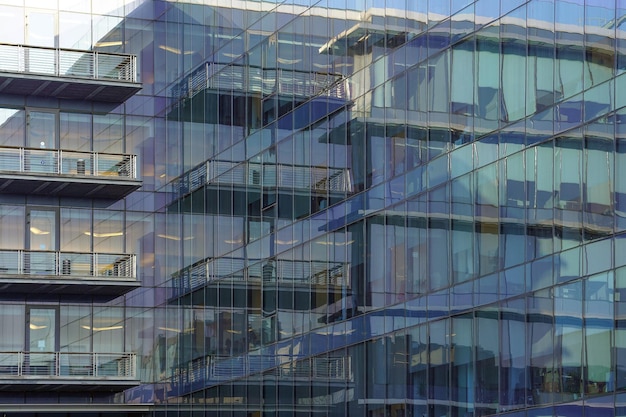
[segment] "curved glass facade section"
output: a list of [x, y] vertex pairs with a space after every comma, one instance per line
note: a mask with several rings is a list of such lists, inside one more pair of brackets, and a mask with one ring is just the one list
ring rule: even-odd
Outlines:
[[[290, 2], [190, 1], [0, 1], [0, 13], [10, 30], [0, 36], [0, 44], [21, 45], [28, 64], [55, 73], [35, 51], [82, 50], [84, 55], [137, 57], [135, 79], [142, 88], [125, 102], [64, 95], [61, 85], [48, 96], [0, 83], [0, 149], [56, 157], [57, 173], [73, 186], [49, 182], [48, 162], [27, 168], [38, 173], [37, 192], [28, 192], [8, 179], [0, 185], [0, 253], [1, 276], [14, 269], [28, 285], [49, 285], [42, 271], [59, 281], [54, 290], [0, 292], [0, 327], [7, 336], [0, 343], [0, 374], [14, 378], [0, 389], [0, 410], [56, 404], [52, 411], [77, 416], [79, 403], [99, 406], [103, 413], [135, 416], [147, 407], [154, 416], [309, 417], [314, 415], [363, 417], [572, 416], [626, 417], [626, 337], [621, 295], [626, 289], [626, 13], [625, 0], [461, 0]], [[132, 368], [132, 382], [110, 390], [100, 381], [77, 394], [68, 386], [33, 392], [17, 387], [32, 371], [55, 377], [84, 365], [64, 369], [63, 357], [89, 361], [109, 355], [132, 359], [132, 364], [107, 371], [118, 376]], [[112, 200], [92, 181], [84, 191], [74, 179], [87, 176], [138, 183]], [[100, 170], [94, 163], [101, 154], [133, 161], [131, 170], [125, 171], [117, 158]], [[100, 297], [108, 281], [130, 276], [133, 284]], [[18, 158], [0, 158], [0, 171], [27, 172]], [[62, 285], [79, 275], [79, 290], [64, 291]], [[131, 260], [133, 268], [117, 265], [113, 253]], [[31, 268], [32, 255], [55, 260]], [[55, 358], [55, 369], [43, 369], [45, 355]], [[63, 254], [77, 255], [71, 264], [63, 264]], [[85, 375], [100, 375], [92, 365]], [[95, 70], [83, 59], [81, 69]]]
[[[598, 2], [535, 1], [419, 2], [416, 10], [393, 4], [364, 6], [366, 13], [303, 6], [304, 14], [290, 14], [283, 4], [261, 16], [174, 84], [167, 123], [170, 134], [176, 131], [183, 150], [167, 215], [181, 230], [182, 264], [172, 269], [170, 304], [176, 304], [189, 336], [165, 336], [178, 350], [170, 379], [172, 396], [208, 415], [260, 413], [271, 415], [437, 416], [530, 415], [619, 415], [619, 327], [616, 312], [621, 246], [619, 165], [620, 122], [626, 103], [621, 98], [620, 8]], [[325, 187], [309, 179], [325, 168]], [[289, 184], [280, 173], [289, 172]]]

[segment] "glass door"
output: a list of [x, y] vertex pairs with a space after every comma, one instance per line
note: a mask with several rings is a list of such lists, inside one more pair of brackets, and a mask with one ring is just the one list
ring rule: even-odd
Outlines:
[[56, 155], [58, 131], [58, 112], [27, 110], [26, 121], [27, 119], [26, 147], [29, 148], [25, 152], [24, 170], [32, 172], [45, 173], [58, 173], [57, 159]]
[[24, 29], [27, 48], [25, 50], [25, 71], [34, 73], [56, 75], [56, 53], [54, 49], [58, 44], [57, 23], [56, 12], [45, 10], [27, 9], [26, 12]]
[[24, 258], [24, 270], [31, 274], [46, 275], [57, 275], [56, 262], [56, 252], [58, 249], [58, 211], [54, 209], [40, 208], [27, 207], [26, 224], [26, 252]]
[[54, 48], [57, 42], [56, 23], [56, 13], [52, 11], [32, 9], [26, 9], [25, 30], [25, 34], [26, 44], [30, 46], [37, 46]]
[[43, 111], [27, 110], [27, 143], [25, 147], [41, 149], [55, 149], [57, 146], [57, 112]]
[[55, 354], [58, 350], [58, 310], [54, 307], [27, 306], [26, 335], [26, 341], [27, 353], [26, 362], [28, 366], [28, 372], [32, 375], [55, 375]]
[[28, 208], [26, 217], [27, 223], [27, 250], [38, 251], [57, 251], [57, 210], [53, 209], [39, 208]]

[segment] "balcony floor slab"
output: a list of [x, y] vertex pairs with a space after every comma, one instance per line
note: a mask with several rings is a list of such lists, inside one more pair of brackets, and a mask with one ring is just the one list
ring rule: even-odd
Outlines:
[[35, 375], [26, 376], [0, 375], [0, 392], [5, 391], [22, 391], [26, 390], [33, 391], [62, 392], [119, 392], [139, 385], [140, 381], [135, 379], [123, 378], [99, 377], [99, 378], [75, 376], [61, 377], [55, 377]]
[[84, 277], [76, 275], [67, 276], [45, 275], [0, 275], [0, 291], [4, 294], [56, 295], [71, 296], [81, 295], [87, 297], [91, 297], [105, 301], [115, 298], [141, 286], [140, 282], [135, 280], [115, 279], [100, 279], [92, 277]]
[[22, 173], [0, 172], [0, 193], [9, 194], [32, 194], [52, 196], [113, 199], [117, 200], [122, 198], [141, 187], [142, 181], [120, 177], [98, 177], [48, 174], [40, 173]]
[[22, 73], [0, 73], [0, 94], [15, 94], [23, 96], [27, 95], [63, 99], [121, 104], [141, 90], [141, 84], [121, 81], [80, 78], [60, 77]]

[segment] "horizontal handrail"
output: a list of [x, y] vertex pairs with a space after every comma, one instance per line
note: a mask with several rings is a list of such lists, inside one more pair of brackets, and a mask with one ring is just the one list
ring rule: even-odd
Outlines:
[[62, 352], [36, 352], [14, 351], [12, 352], [0, 352], [0, 378], [13, 377], [36, 376], [40, 378], [51, 377], [104, 378], [137, 379], [136, 353], [98, 353], [94, 352], [84, 353]]
[[9, 44], [0, 44], [0, 72], [47, 75], [60, 77], [83, 78], [98, 80], [110, 80], [137, 83], [136, 70], [136, 56], [129, 54], [104, 53], [102, 52]]
[[0, 147], [0, 171], [25, 173], [51, 174], [77, 176], [110, 177], [137, 179], [136, 156], [129, 154], [119, 154], [79, 151], [71, 151], [52, 149], [45, 149], [18, 147]]
[[194, 168], [174, 182], [174, 187], [181, 196], [206, 184], [222, 184], [303, 189], [324, 192], [353, 192], [350, 169], [318, 166], [294, 165], [271, 163], [262, 164], [249, 162], [239, 163], [213, 160]]
[[310, 261], [295, 261], [279, 259], [271, 263], [259, 263], [246, 267], [243, 259], [231, 258], [217, 258], [206, 260], [185, 268], [172, 275], [172, 284], [176, 293], [189, 291], [208, 283], [222, 279], [237, 281], [249, 281], [278, 282], [279, 284], [320, 285], [339, 286], [351, 288], [350, 269], [350, 263], [340, 262]]
[[89, 277], [111, 279], [121, 278], [128, 279], [136, 279], [136, 256], [131, 254], [80, 253], [76, 252], [35, 251], [21, 250], [0, 250], [0, 277], [7, 275], [22, 275], [31, 277], [35, 275], [59, 276], [64, 278], [81, 277]]
[[211, 355], [199, 358], [178, 366], [174, 368], [174, 378], [191, 383], [205, 379], [220, 380], [241, 377], [261, 372], [265, 372], [269, 369], [275, 368], [272, 373], [277, 376], [301, 379], [313, 379], [350, 381], [354, 379], [351, 356], [316, 357], [295, 361], [291, 358], [279, 355], [254, 355], [250, 354], [231, 357]]
[[274, 68], [263, 68], [258, 66], [237, 64], [233, 63], [225, 64], [210, 62], [205, 62], [172, 88], [171, 93], [175, 100], [186, 98], [191, 98], [204, 89], [223, 89], [227, 91], [236, 90], [269, 95], [274, 93], [290, 95], [298, 97], [310, 97], [321, 95], [344, 100], [348, 100], [350, 96], [346, 78], [340, 73], [314, 72], [301, 70]]

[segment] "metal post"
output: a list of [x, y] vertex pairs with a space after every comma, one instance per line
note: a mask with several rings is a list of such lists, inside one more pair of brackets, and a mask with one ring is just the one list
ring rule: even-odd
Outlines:
[[57, 275], [61, 275], [61, 269], [60, 254], [59, 252], [55, 252], [54, 255], [54, 259], [55, 269], [54, 274]]
[[60, 76], [60, 51], [57, 47], [57, 49], [55, 49], [54, 60], [54, 72], [56, 76]]
[[96, 50], [93, 55], [93, 61], [94, 59], [93, 66], [93, 78], [96, 79], [98, 78], [98, 53]]

